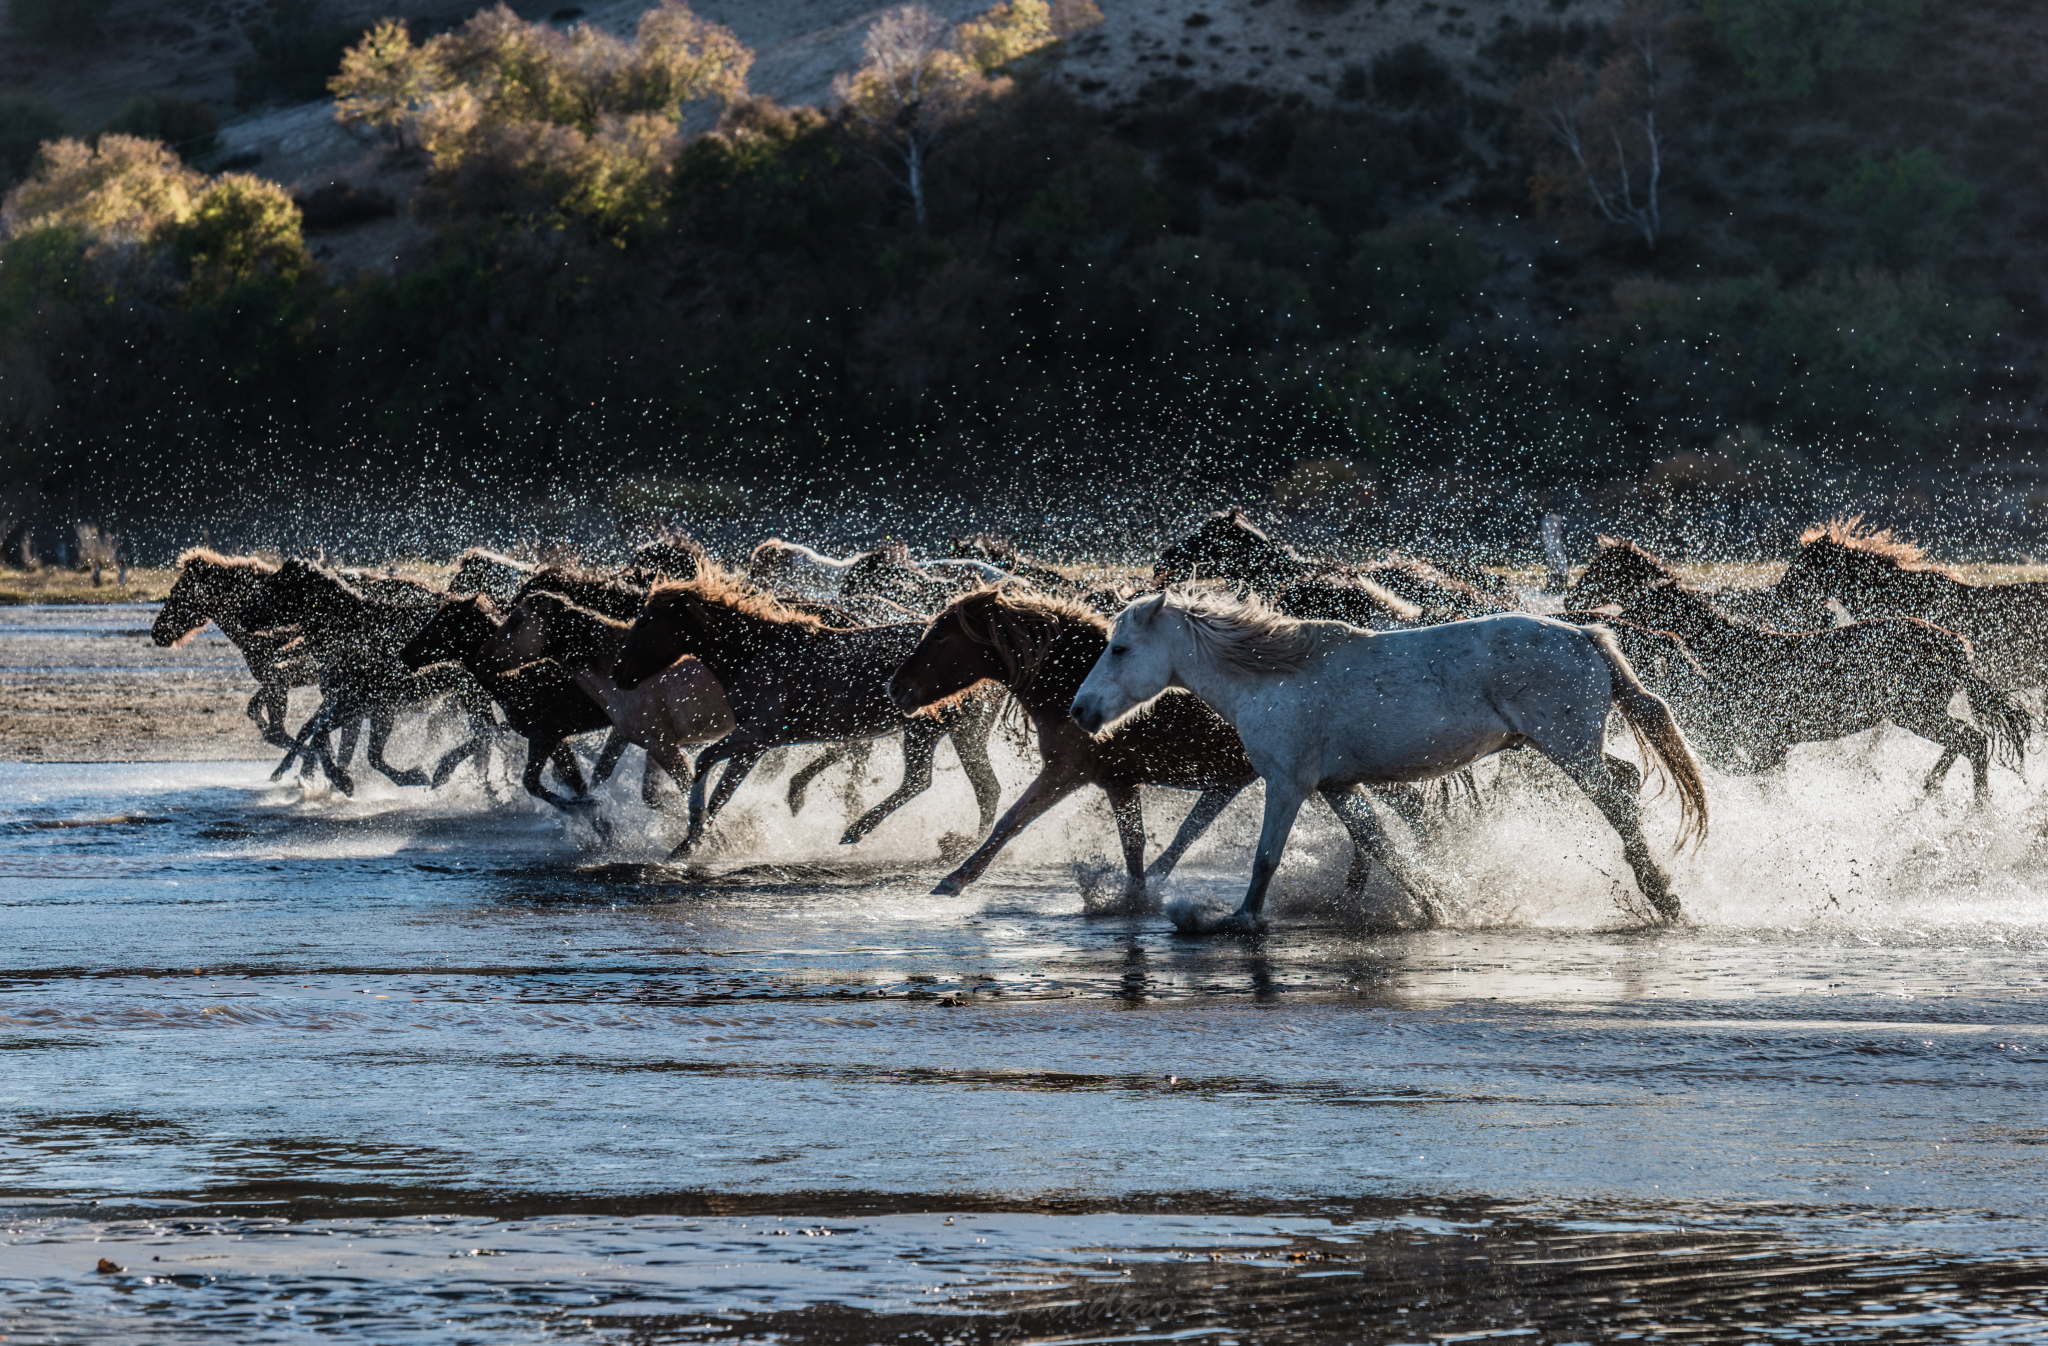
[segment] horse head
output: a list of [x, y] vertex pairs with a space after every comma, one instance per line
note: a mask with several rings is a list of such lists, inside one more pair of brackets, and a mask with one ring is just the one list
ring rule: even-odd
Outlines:
[[1163, 592], [1134, 601], [1112, 622], [1107, 645], [1070, 703], [1069, 714], [1087, 733], [1097, 734], [1159, 695], [1176, 681], [1170, 638], [1173, 619], [1161, 616], [1168, 610], [1168, 595]]
[[253, 631], [263, 631], [300, 623], [331, 605], [333, 599], [351, 593], [346, 584], [313, 562], [300, 558], [289, 558], [259, 584], [237, 616], [242, 626]]
[[218, 608], [208, 582], [211, 568], [210, 563], [196, 556], [186, 560], [178, 578], [150, 629], [154, 645], [165, 647], [181, 644], [203, 629], [216, 615]]
[[1616, 603], [1626, 604], [1653, 589], [1678, 585], [1680, 579], [1662, 560], [1633, 542], [1604, 536], [1599, 539], [1599, 549], [1577, 582], [1567, 591], [1566, 600], [1569, 607], [1588, 610]]
[[1254, 524], [1241, 508], [1233, 507], [1208, 518], [1196, 531], [1165, 549], [1155, 563], [1153, 581], [1162, 586], [1182, 582], [1198, 577], [1228, 580], [1266, 588], [1276, 587], [1299, 574], [1303, 564], [1290, 547], [1274, 540]]
[[687, 654], [696, 654], [708, 630], [700, 598], [682, 586], [656, 588], [626, 634], [611, 675], [621, 690], [630, 690]]
[[438, 663], [463, 661], [476, 656], [491, 637], [498, 634], [500, 624], [491, 598], [481, 593], [447, 596], [424, 627], [399, 651], [398, 658], [406, 667], [416, 670]]

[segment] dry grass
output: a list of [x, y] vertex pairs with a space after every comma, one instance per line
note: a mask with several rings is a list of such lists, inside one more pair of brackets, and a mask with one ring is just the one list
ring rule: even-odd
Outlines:
[[0, 605], [39, 604], [86, 604], [163, 601], [176, 579], [175, 569], [130, 567], [127, 586], [116, 584], [114, 569], [104, 570], [100, 587], [94, 587], [90, 572], [54, 567], [45, 567], [31, 571], [0, 569]]

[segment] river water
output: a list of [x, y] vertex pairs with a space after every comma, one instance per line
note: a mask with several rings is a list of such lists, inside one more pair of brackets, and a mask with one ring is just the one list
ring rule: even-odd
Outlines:
[[[711, 855], [689, 871], [658, 867], [668, 829], [618, 780], [597, 818], [564, 819], [469, 778], [436, 795], [369, 782], [354, 801], [268, 779], [268, 763], [0, 765], [0, 1331], [7, 1341], [1153, 1341], [2037, 1340], [2048, 1334], [2048, 1014], [2048, 799], [2009, 771], [1978, 810], [1961, 771], [1933, 801], [1916, 790], [1933, 748], [1884, 731], [1796, 755], [1779, 782], [1714, 780], [1715, 832], [1703, 852], [1673, 862], [1691, 923], [1643, 931], [1626, 918], [1617, 844], [1537, 772], [1500, 768], [1431, 845], [1431, 862], [1458, 902], [1455, 929], [1376, 938], [1345, 919], [1334, 825], [1310, 818], [1277, 887], [1277, 928], [1258, 944], [1180, 940], [1161, 918], [1084, 914], [1111, 832], [1099, 800], [1065, 804], [964, 898], [930, 898], [939, 837], [972, 826], [972, 799], [946, 753], [936, 789], [857, 849], [841, 850], [845, 774], [822, 776], [800, 816], [782, 804], [784, 762], [743, 789]], [[1181, 893], [1234, 896], [1256, 831], [1256, 800], [1241, 801], [1190, 859]], [[874, 798], [897, 769], [885, 747], [852, 786]], [[1186, 803], [1161, 794], [1147, 810], [1162, 835]], [[1653, 803], [1653, 837], [1672, 835], [1670, 800]]]

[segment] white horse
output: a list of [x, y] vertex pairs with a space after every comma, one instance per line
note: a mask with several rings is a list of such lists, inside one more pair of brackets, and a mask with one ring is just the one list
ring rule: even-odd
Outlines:
[[804, 545], [772, 537], [757, 545], [749, 559], [747, 578], [758, 587], [771, 592], [786, 593], [816, 601], [831, 601], [839, 597], [845, 574], [859, 558], [833, 558]]
[[1387, 846], [1369, 806], [1351, 787], [1431, 780], [1507, 748], [1528, 745], [1554, 761], [1595, 804], [1619, 834], [1640, 888], [1663, 919], [1675, 919], [1681, 908], [1643, 838], [1635, 794], [1642, 781], [1633, 765], [1602, 752], [1609, 710], [1618, 708], [1646, 753], [1674, 780], [1681, 805], [1680, 845], [1706, 834], [1708, 804], [1697, 760], [1665, 703], [1642, 685], [1608, 631], [1530, 615], [1502, 615], [1407, 631], [1371, 633], [1341, 622], [1296, 620], [1275, 614], [1256, 601], [1172, 591], [1133, 602], [1116, 619], [1106, 648], [1072, 701], [1071, 714], [1084, 729], [1096, 734], [1173, 686], [1193, 691], [1236, 728], [1265, 786], [1264, 822], [1248, 891], [1240, 910], [1220, 919], [1175, 910], [1174, 921], [1189, 933], [1259, 931], [1266, 893], [1303, 800], [1320, 790], [1362, 848], [1374, 851], [1426, 912], [1432, 905]]

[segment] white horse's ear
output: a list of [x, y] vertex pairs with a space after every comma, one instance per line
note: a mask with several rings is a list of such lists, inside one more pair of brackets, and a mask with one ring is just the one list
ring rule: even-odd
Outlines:
[[1140, 604], [1136, 618], [1135, 625], [1141, 628], [1149, 627], [1165, 606], [1165, 596], [1163, 592], [1153, 599], [1147, 600]]

